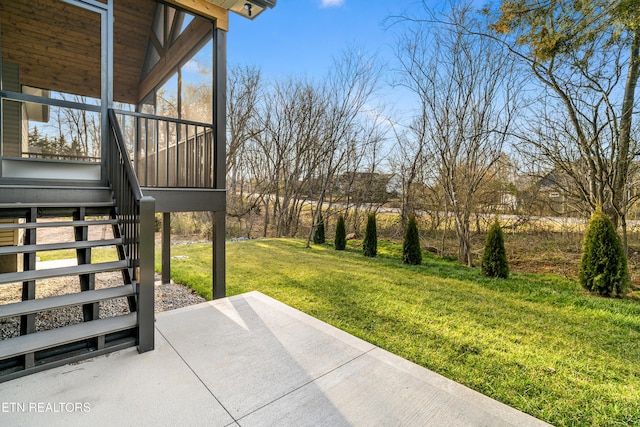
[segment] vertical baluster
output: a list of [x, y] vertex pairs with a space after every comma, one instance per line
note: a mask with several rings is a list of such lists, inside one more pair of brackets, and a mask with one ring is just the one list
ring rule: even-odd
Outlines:
[[197, 130], [197, 126], [193, 126], [192, 147], [192, 171], [191, 170], [192, 187], [198, 187], [198, 166], [197, 161], [198, 157], [197, 153], [198, 149], [198, 140], [197, 142], [198, 135]]
[[175, 171], [176, 181], [175, 186], [178, 187], [180, 186], [180, 177], [179, 158], [180, 160], [179, 151], [179, 141], [180, 127], [176, 122], [175, 126], [176, 132], [176, 140], [175, 147], [176, 145], [175, 164]]
[[198, 137], [198, 126], [193, 124], [193, 170], [192, 174], [193, 178], [193, 187], [199, 187], [199, 181], [198, 174], [200, 169], [198, 162], [199, 156], [198, 152], [199, 148]]
[[165, 166], [166, 182], [166, 187], [170, 187], [169, 174], [170, 176], [170, 155], [169, 157], [170, 152], [169, 129], [169, 122], [165, 121], [165, 134], [166, 156], [166, 162]]
[[189, 188], [191, 181], [191, 172], [190, 168], [191, 154], [191, 144], [189, 138], [189, 126], [185, 124], [185, 182], [185, 186]]
[[144, 185], [148, 185], [149, 179], [149, 164], [148, 166], [149, 158], [149, 140], [148, 123], [149, 119], [147, 118], [146, 117], [144, 121], [145, 125], [145, 146], [144, 179]]
[[216, 172], [215, 170], [216, 166], [213, 158], [213, 154], [215, 150], [215, 141], [213, 132], [213, 128], [210, 128], [207, 137], [207, 151], [208, 149], [207, 158], [208, 163], [209, 161], [209, 166], [207, 172], [208, 183], [208, 187], [214, 188], [214, 177]]
[[196, 178], [197, 174], [197, 165], [196, 161], [197, 155], [196, 156], [197, 146], [197, 128], [193, 128], [190, 144], [190, 150], [191, 160], [189, 172], [190, 174], [190, 187], [197, 187], [197, 182]]
[[136, 174], [138, 173], [138, 168], [140, 163], [139, 154], [139, 137], [140, 139], [139, 119], [133, 115], [131, 118], [132, 123], [133, 135], [132, 147], [133, 155], [133, 163]]
[[156, 157], [156, 167], [155, 165], [156, 171], [155, 178], [154, 187], [159, 187], [159, 171], [160, 159], [159, 161], [160, 154], [160, 150], [159, 127], [159, 122], [156, 118], [155, 123], [154, 138], [156, 150], [155, 159]]
[[201, 158], [200, 159], [201, 170], [199, 176], [200, 176], [199, 181], [202, 188], [206, 187], [206, 142], [205, 137], [206, 131], [206, 127], [202, 127], [201, 133], [202, 133], [200, 140], [200, 145], [201, 149], [200, 154]]
[[132, 163], [135, 172], [138, 173], [138, 168], [140, 163], [139, 152], [139, 140], [141, 132], [138, 118], [131, 116], [129, 117], [131, 124], [131, 129], [133, 133], [131, 142], [130, 143], [130, 148], [126, 145], [126, 140], [124, 145], [127, 150], [131, 149], [131, 152], [127, 151], [126, 156]]
[[199, 155], [200, 147], [198, 131], [198, 126], [194, 124], [194, 183], [194, 187], [201, 187], [200, 176], [200, 166], [199, 161], [200, 157]]
[[208, 177], [210, 173], [210, 164], [208, 155], [209, 151], [208, 146], [208, 137], [209, 129], [205, 128], [203, 133], [204, 159], [203, 164], [204, 162], [204, 170], [203, 175], [204, 183], [204, 187], [209, 187], [209, 179]]

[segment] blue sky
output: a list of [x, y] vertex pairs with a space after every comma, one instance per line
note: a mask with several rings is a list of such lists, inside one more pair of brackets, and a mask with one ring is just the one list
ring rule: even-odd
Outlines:
[[[331, 66], [332, 59], [352, 45], [368, 53], [376, 53], [383, 64], [392, 67], [394, 59], [393, 46], [397, 31], [384, 29], [383, 20], [393, 14], [397, 14], [415, 7], [422, 8], [421, 1], [412, 0], [278, 0], [275, 8], [266, 10], [252, 21], [231, 12], [228, 39], [228, 66], [253, 65], [261, 69], [266, 79], [293, 76], [317, 77], [325, 75]], [[389, 93], [388, 89], [383, 91], [382, 97]], [[392, 103], [401, 102], [396, 96]]]
[[251, 64], [259, 66], [268, 75], [291, 75], [324, 73], [331, 64], [331, 58], [350, 45], [355, 45], [371, 52], [380, 52], [385, 58], [393, 55], [392, 45], [394, 38], [391, 31], [385, 31], [381, 22], [392, 13], [399, 13], [408, 8], [416, 0], [397, 0], [393, 1], [373, 0], [278, 0], [275, 8], [266, 10], [252, 21], [232, 13], [230, 17], [230, 29], [228, 37], [228, 61], [230, 66], [237, 64]]

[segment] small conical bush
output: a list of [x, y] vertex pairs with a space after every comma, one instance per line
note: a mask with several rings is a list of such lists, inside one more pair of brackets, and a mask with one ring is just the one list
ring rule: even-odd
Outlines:
[[422, 255], [417, 224], [415, 217], [412, 215], [408, 221], [403, 244], [403, 263], [411, 265], [419, 265], [422, 261]]
[[496, 219], [489, 229], [485, 244], [484, 253], [482, 259], [481, 269], [483, 274], [490, 277], [507, 278], [509, 274], [509, 269], [504, 242], [503, 234], [498, 220]]
[[341, 214], [337, 220], [335, 236], [335, 250], [345, 250], [346, 246], [346, 231], [344, 218]]
[[318, 219], [314, 233], [313, 239], [313, 243], [316, 244], [321, 244], [325, 243], [325, 232], [324, 221], [322, 215], [323, 214], [320, 214]]
[[624, 296], [629, 288], [630, 282], [627, 266], [627, 262], [620, 239], [610, 218], [598, 207], [593, 214], [586, 231], [583, 243], [583, 252], [579, 274], [579, 280], [582, 286], [589, 291], [604, 296]]
[[375, 257], [377, 254], [377, 239], [376, 218], [375, 213], [371, 213], [368, 217], [365, 233], [363, 247], [363, 254], [368, 257]]

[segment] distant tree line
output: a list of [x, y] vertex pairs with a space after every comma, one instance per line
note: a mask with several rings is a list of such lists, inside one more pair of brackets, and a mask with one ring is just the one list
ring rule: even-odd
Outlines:
[[[473, 261], [472, 234], [480, 217], [491, 218], [498, 213], [589, 217], [599, 205], [621, 231], [626, 249], [626, 220], [640, 195], [638, 134], [636, 88], [640, 65], [640, 0], [531, 2], [524, 0], [503, 0], [497, 7], [478, 10], [463, 2], [449, 2], [449, 7], [433, 10], [425, 0], [422, 7], [387, 20], [389, 31], [397, 32], [396, 63], [384, 70], [374, 57], [351, 50], [341, 54], [326, 77], [316, 80], [298, 77], [265, 82], [258, 68], [238, 67], [229, 71], [227, 161], [229, 215], [244, 222], [247, 233], [256, 233], [254, 220], [260, 217], [261, 235], [288, 236], [304, 234], [310, 241], [321, 214], [324, 226], [337, 219], [323, 213], [336, 211], [343, 215], [347, 233], [361, 231], [366, 218], [391, 202], [400, 209], [402, 230], [412, 216], [427, 216], [434, 230], [451, 227], [457, 237], [459, 259], [470, 266]], [[416, 109], [402, 116], [376, 105], [376, 91], [384, 82], [383, 75], [413, 93]], [[302, 213], [309, 209], [312, 227], [301, 223]]]
[[[294, 78], [264, 83], [257, 68], [238, 68], [230, 70], [228, 86], [228, 130], [227, 165], [229, 200], [228, 209], [230, 216], [246, 219], [250, 228], [252, 216], [259, 211], [262, 216], [263, 236], [271, 230], [276, 237], [297, 235], [300, 231], [302, 210], [310, 206], [313, 225], [325, 207], [340, 204], [352, 226], [357, 227], [366, 215], [386, 201], [386, 189], [381, 188], [381, 163], [386, 158], [383, 150], [384, 134], [381, 118], [371, 115], [372, 95], [379, 83], [380, 67], [372, 57], [346, 53], [335, 61], [334, 69], [322, 81]], [[314, 232], [309, 229], [307, 235], [309, 242]]]

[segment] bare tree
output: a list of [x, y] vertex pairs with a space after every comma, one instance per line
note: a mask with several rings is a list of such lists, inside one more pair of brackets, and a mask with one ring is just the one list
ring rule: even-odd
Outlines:
[[229, 193], [234, 194], [236, 190], [236, 183], [241, 172], [239, 163], [243, 160], [243, 152], [247, 143], [257, 135], [260, 131], [257, 118], [261, 78], [259, 69], [247, 67], [238, 67], [230, 69], [227, 85], [228, 89], [227, 98], [227, 148], [226, 153], [227, 175], [229, 175]]
[[384, 143], [386, 139], [386, 120], [377, 109], [373, 115], [369, 110], [361, 117], [357, 130], [356, 137], [348, 140], [348, 157], [341, 174], [336, 178], [341, 188], [334, 196], [343, 205], [345, 221], [350, 224], [354, 232], [358, 231], [370, 213], [378, 210], [387, 200], [387, 191], [390, 175], [383, 173], [382, 165], [388, 158]]
[[[264, 236], [272, 228], [277, 237], [296, 235], [299, 231], [301, 214], [306, 207], [310, 207], [312, 225], [307, 237], [312, 236], [313, 227], [326, 202], [333, 203], [338, 180], [349, 168], [364, 165], [374, 170], [379, 161], [381, 134], [375, 120], [368, 117], [367, 102], [377, 83], [379, 68], [374, 59], [351, 50], [345, 52], [336, 60], [331, 73], [322, 79], [315, 81], [295, 77], [270, 83], [259, 90], [259, 74], [256, 70], [244, 69], [232, 73], [229, 85], [229, 142], [228, 153], [230, 200], [230, 213], [249, 215], [264, 204]], [[245, 183], [251, 192], [245, 193]], [[235, 204], [232, 198], [240, 199]]]
[[268, 95], [263, 98], [260, 117], [263, 130], [256, 137], [256, 142], [264, 158], [260, 161], [270, 177], [269, 187], [261, 189], [262, 194], [268, 194], [275, 223], [277, 237], [295, 235], [298, 229], [300, 213], [308, 197], [308, 185], [312, 184], [322, 152], [322, 134], [324, 113], [327, 107], [322, 87], [307, 81], [291, 79], [284, 82], [277, 82], [271, 87]]
[[312, 212], [312, 225], [307, 236], [307, 247], [309, 246], [316, 222], [326, 199], [327, 192], [334, 188], [334, 182], [340, 173], [345, 171], [344, 167], [349, 163], [349, 157], [354, 156], [361, 158], [366, 153], [358, 152], [358, 147], [366, 147], [374, 150], [374, 166], [375, 164], [375, 144], [381, 139], [375, 127], [367, 128], [364, 110], [378, 82], [380, 71], [374, 57], [359, 54], [354, 48], [344, 51], [334, 62], [332, 73], [328, 76], [324, 92], [326, 109], [319, 111], [322, 115], [323, 128], [318, 152], [316, 182], [318, 183], [317, 194], [310, 194], [316, 201], [315, 208]]
[[391, 165], [401, 179], [402, 191], [401, 220], [404, 229], [410, 216], [415, 215], [422, 206], [418, 188], [424, 188], [433, 180], [436, 169], [433, 159], [429, 154], [427, 145], [428, 139], [426, 134], [428, 127], [426, 122], [420, 122], [428, 119], [427, 115], [421, 114], [413, 119], [412, 125], [400, 132], [395, 131], [396, 145], [391, 158]]
[[261, 94], [261, 75], [259, 69], [250, 67], [235, 67], [229, 71], [227, 102], [227, 143], [226, 158], [228, 185], [227, 215], [236, 218], [240, 223], [245, 219], [247, 238], [251, 235], [253, 223], [264, 200], [263, 196], [254, 192], [262, 175], [254, 173], [260, 170], [255, 168], [261, 156], [256, 156], [255, 144], [254, 140], [261, 130], [258, 118], [258, 106]]
[[469, 266], [473, 264], [470, 221], [471, 214], [478, 205], [478, 189], [491, 173], [502, 152], [514, 114], [515, 75], [511, 58], [503, 53], [500, 45], [489, 39], [471, 35], [467, 29], [481, 27], [469, 6], [454, 7], [444, 20], [451, 25], [442, 25], [434, 20], [427, 21], [405, 20], [407, 27], [401, 41], [398, 57], [401, 65], [403, 84], [416, 94], [420, 103], [420, 111], [410, 126], [409, 134], [415, 141], [416, 147], [423, 147], [427, 157], [435, 160], [435, 179], [442, 186], [447, 203], [454, 217], [459, 249], [459, 259]]
[[537, 2], [533, 3], [523, 0], [504, 0], [497, 14], [489, 37], [503, 37], [513, 55], [529, 67], [531, 75], [544, 91], [544, 103], [537, 104], [530, 117], [539, 121], [524, 126], [520, 133], [528, 151], [547, 161], [550, 167], [571, 180], [572, 191], [566, 192], [569, 198], [587, 207], [588, 215], [599, 203], [615, 223], [622, 226], [624, 243], [626, 249], [626, 214], [633, 201], [628, 197], [630, 177], [634, 157], [638, 155], [637, 141], [632, 138], [632, 118], [637, 105], [635, 94], [640, 71], [640, 3], [636, 0], [606, 0]]

